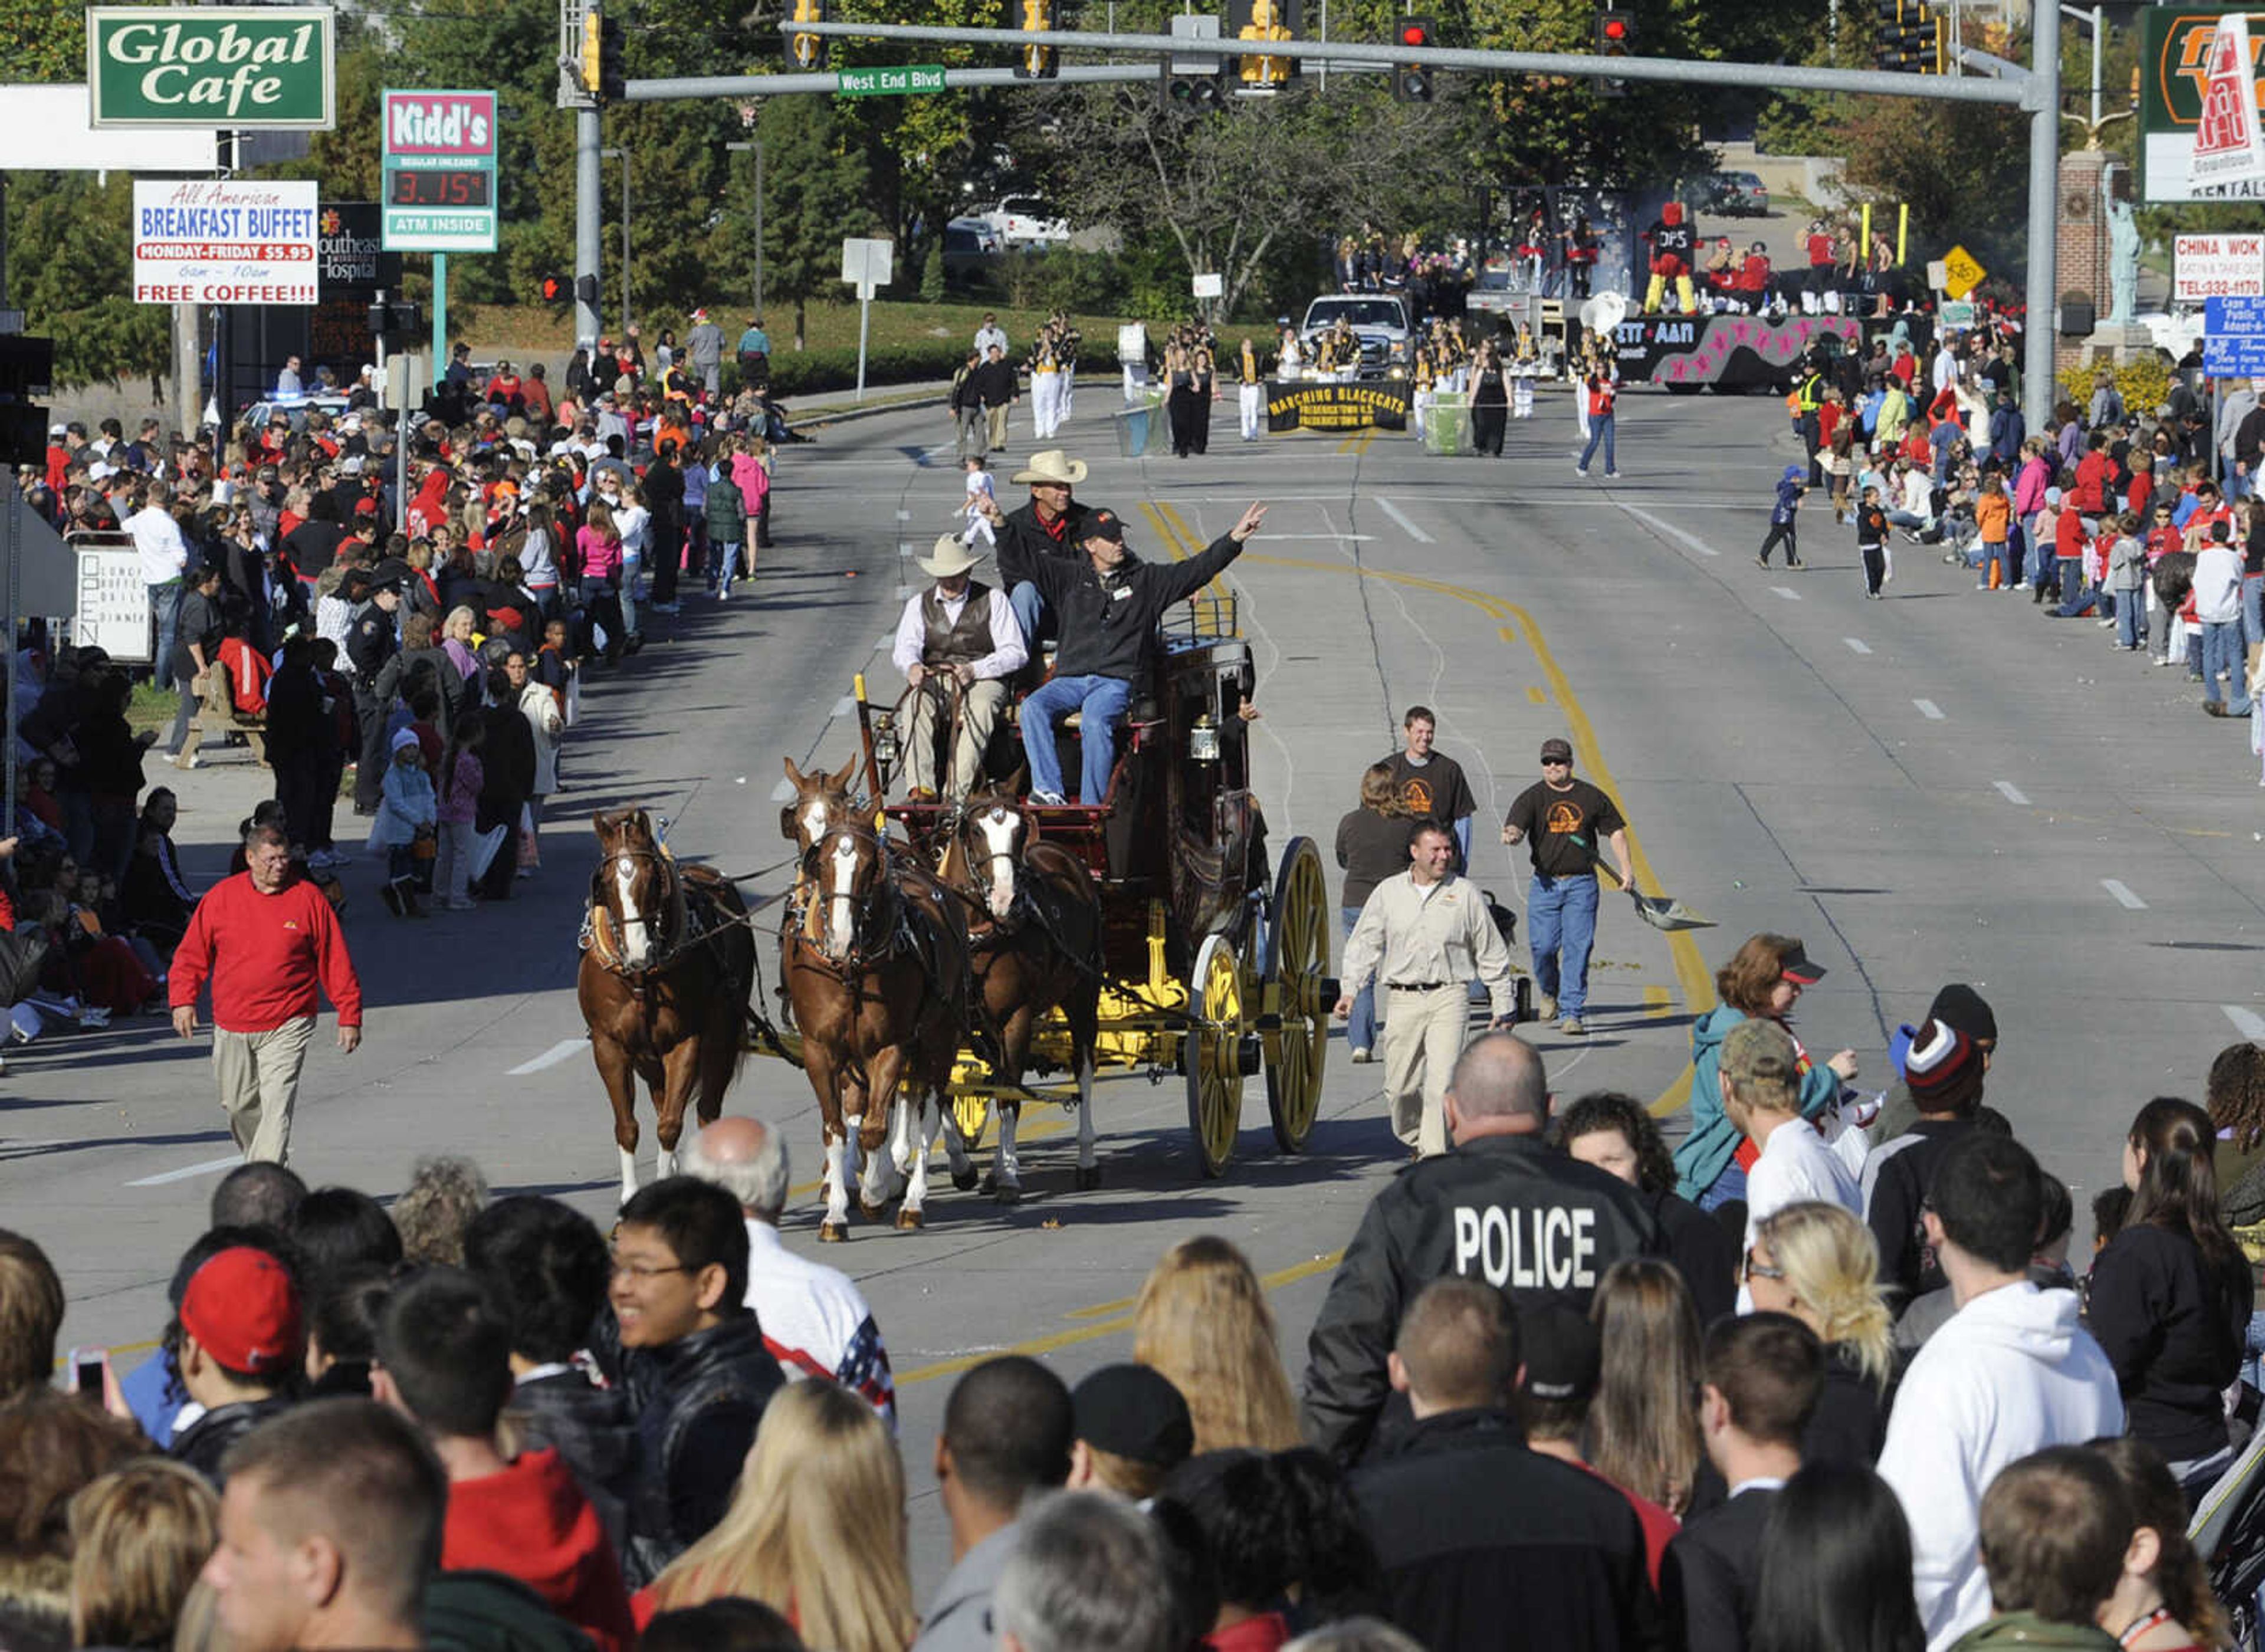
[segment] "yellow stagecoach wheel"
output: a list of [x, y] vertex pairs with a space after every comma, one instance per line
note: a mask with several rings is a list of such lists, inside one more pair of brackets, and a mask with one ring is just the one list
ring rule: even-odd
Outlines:
[[1285, 845], [1277, 880], [1269, 932], [1266, 978], [1276, 987], [1280, 1019], [1278, 1037], [1268, 1052], [1265, 1075], [1271, 1123], [1278, 1146], [1285, 1153], [1301, 1153], [1315, 1118], [1322, 1093], [1332, 1006], [1324, 991], [1329, 968], [1330, 915], [1322, 859], [1314, 841], [1300, 835]]
[[1240, 1054], [1245, 1027], [1242, 963], [1231, 938], [1215, 934], [1206, 938], [1198, 952], [1191, 976], [1188, 1012], [1194, 1020], [1183, 1037], [1183, 1058], [1186, 1073], [1190, 1126], [1205, 1176], [1216, 1179], [1230, 1160], [1239, 1130], [1243, 1084]]

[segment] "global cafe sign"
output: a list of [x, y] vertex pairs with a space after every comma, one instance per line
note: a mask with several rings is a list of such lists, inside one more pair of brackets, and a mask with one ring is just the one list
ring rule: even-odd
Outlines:
[[91, 124], [96, 127], [186, 126], [205, 127], [327, 130], [335, 126], [335, 14], [330, 6], [217, 6], [177, 9], [131, 6], [87, 8], [88, 76]]

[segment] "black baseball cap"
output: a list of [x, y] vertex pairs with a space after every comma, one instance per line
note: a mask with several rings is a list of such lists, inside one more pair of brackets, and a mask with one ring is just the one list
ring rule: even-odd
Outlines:
[[1827, 972], [1824, 968], [1810, 960], [1803, 947], [1797, 943], [1781, 959], [1781, 978], [1806, 987], [1822, 979]]
[[1169, 1380], [1150, 1367], [1132, 1363], [1106, 1365], [1086, 1377], [1071, 1391], [1074, 1435], [1092, 1448], [1168, 1472], [1192, 1455], [1194, 1439], [1191, 1413], [1183, 1397]]
[[1600, 1380], [1601, 1347], [1599, 1334], [1585, 1314], [1564, 1305], [1551, 1303], [1518, 1314], [1518, 1325], [1526, 1392], [1537, 1401], [1577, 1401], [1593, 1397]]
[[1114, 513], [1105, 509], [1094, 512], [1087, 520], [1081, 531], [1084, 541], [1099, 540], [1116, 544], [1124, 544], [1125, 537], [1122, 520]]
[[1540, 750], [1540, 761], [1544, 762], [1572, 762], [1574, 754], [1572, 748], [1568, 741], [1561, 738], [1552, 738], [1544, 741]]

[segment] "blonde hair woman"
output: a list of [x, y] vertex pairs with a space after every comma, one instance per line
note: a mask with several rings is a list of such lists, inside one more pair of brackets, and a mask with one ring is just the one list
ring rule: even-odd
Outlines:
[[1868, 1467], [1875, 1462], [1885, 1435], [1887, 1389], [1895, 1372], [1893, 1321], [1880, 1284], [1877, 1245], [1868, 1226], [1846, 1209], [1808, 1200], [1785, 1206], [1756, 1226], [1754, 1244], [1742, 1260], [1742, 1274], [1756, 1310], [1786, 1313], [1809, 1325], [1826, 1348], [1826, 1379], [1803, 1443], [1803, 1461], [1834, 1461]]
[[1252, 1266], [1239, 1249], [1223, 1238], [1204, 1235], [1180, 1241], [1165, 1253], [1143, 1284], [1134, 1308], [1134, 1360], [1165, 1375], [1180, 1391], [1191, 1408], [1197, 1453], [1236, 1446], [1272, 1452], [1302, 1445], [1294, 1400], [1278, 1350], [1276, 1323]]
[[1701, 1331], [1688, 1289], [1671, 1264], [1653, 1259], [1615, 1263], [1605, 1274], [1591, 1300], [1591, 1318], [1599, 1332], [1601, 1365], [1599, 1390], [1591, 1412], [1591, 1466], [1612, 1482], [1680, 1516], [1688, 1507], [1703, 1450], [1693, 1399], [1701, 1378]]
[[169, 1646], [189, 1594], [218, 1539], [219, 1500], [202, 1477], [184, 1465], [159, 1459], [140, 1459], [97, 1478], [72, 1496], [68, 1518], [73, 1552], [70, 1576], [71, 1621], [75, 1645], [129, 1648]]
[[916, 1628], [907, 1554], [904, 1477], [900, 1459], [885, 1424], [865, 1401], [834, 1382], [814, 1379], [787, 1385], [769, 1401], [730, 1509], [715, 1528], [674, 1561], [640, 1597], [655, 1613], [739, 1596], [768, 1604], [794, 1623], [806, 1645], [835, 1652], [904, 1652]]

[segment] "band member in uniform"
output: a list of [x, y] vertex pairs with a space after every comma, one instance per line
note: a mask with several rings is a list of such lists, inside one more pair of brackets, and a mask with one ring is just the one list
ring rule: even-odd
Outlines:
[[1293, 380], [1301, 376], [1306, 364], [1306, 353], [1296, 330], [1287, 316], [1278, 318], [1276, 377], [1285, 380]]
[[1177, 341], [1168, 346], [1164, 368], [1168, 392], [1166, 406], [1172, 448], [1175, 457], [1185, 458], [1194, 448], [1197, 412], [1196, 375], [1190, 349]]
[[1264, 376], [1256, 346], [1247, 335], [1240, 342], [1236, 360], [1238, 382], [1238, 406], [1241, 439], [1247, 443], [1259, 440], [1264, 429]]
[[1196, 397], [1191, 424], [1192, 450], [1198, 455], [1207, 454], [1210, 430], [1216, 395], [1214, 354], [1209, 343], [1198, 346], [1192, 353], [1191, 362], [1191, 386]]
[[1050, 440], [1060, 420], [1061, 375], [1052, 323], [1040, 329], [1025, 365], [1030, 379], [1035, 440]]
[[947, 797], [964, 799], [979, 777], [984, 753], [1006, 699], [1007, 680], [1026, 662], [1027, 651], [1021, 628], [1004, 593], [969, 577], [980, 559], [953, 535], [936, 540], [931, 556], [915, 564], [935, 584], [907, 600], [896, 631], [892, 659], [913, 688], [904, 738], [905, 773], [914, 802], [935, 799], [935, 752], [939, 722], [949, 717], [953, 683], [958, 688], [960, 715], [952, 738]]
[[1411, 367], [1410, 425], [1413, 435], [1420, 442], [1425, 439], [1430, 415], [1436, 400], [1436, 377], [1431, 345], [1418, 344], [1415, 351]]
[[1072, 416], [1076, 360], [1082, 344], [1082, 334], [1064, 312], [1057, 310], [1052, 318], [1056, 356], [1060, 373], [1055, 429]]
[[1475, 366], [1470, 406], [1470, 418], [1475, 450], [1481, 456], [1501, 457], [1506, 421], [1508, 400], [1505, 375], [1494, 340], [1489, 339], [1481, 345]]
[[1579, 301], [1591, 296], [1591, 273], [1599, 260], [1599, 238], [1584, 213], [1577, 215], [1570, 229], [1562, 233], [1566, 243], [1565, 257], [1569, 277], [1570, 296]]
[[1697, 305], [1692, 280], [1694, 251], [1693, 226], [1687, 222], [1682, 203], [1671, 200], [1663, 207], [1661, 218], [1646, 232], [1651, 249], [1650, 276], [1644, 303], [1645, 313], [1657, 313], [1661, 309], [1665, 284], [1673, 281], [1679, 309], [1686, 314], [1695, 312]]
[[1534, 382], [1540, 369], [1539, 356], [1531, 326], [1522, 321], [1518, 327], [1514, 355], [1508, 368], [1512, 398], [1511, 418], [1528, 420], [1533, 415], [1534, 398]]

